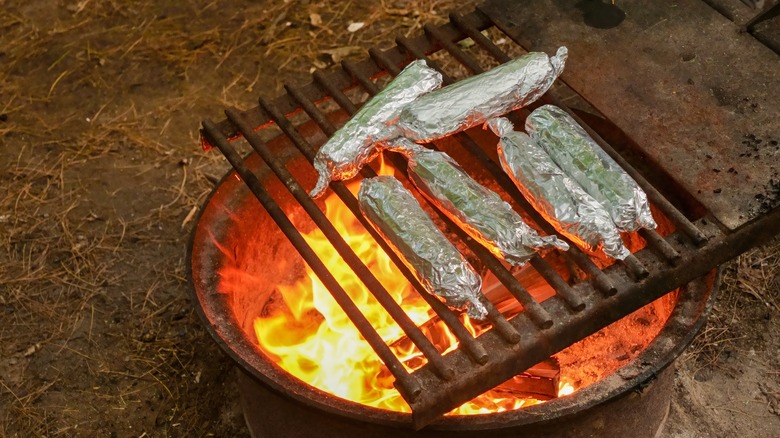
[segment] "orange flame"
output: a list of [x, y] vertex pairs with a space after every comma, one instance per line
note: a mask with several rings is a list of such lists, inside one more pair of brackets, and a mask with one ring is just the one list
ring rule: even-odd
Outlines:
[[[394, 411], [410, 412], [410, 408], [393, 386], [393, 378], [369, 345], [361, 336], [314, 273], [307, 267], [307, 276], [292, 286], [280, 286], [279, 291], [286, 307], [256, 318], [254, 322], [255, 333], [263, 350], [285, 370], [305, 382], [330, 394], [366, 405]], [[389, 258], [336, 195], [331, 195], [325, 200], [326, 215], [349, 245], [410, 317], [444, 353], [457, 347], [457, 340], [441, 322], [426, 324], [434, 315], [427, 303], [417, 294]], [[409, 342], [393, 342], [404, 338], [403, 332], [341, 258], [318, 228], [303, 236], [377, 331], [409, 370], [425, 365], [425, 357]], [[506, 411], [540, 403], [536, 398], [516, 398], [492, 389], [450, 413], [463, 415]], [[480, 331], [463, 315], [463, 322], [474, 335]], [[393, 169], [383, 163], [379, 174], [392, 174]], [[348, 185], [353, 194], [359, 188], [356, 182]]]

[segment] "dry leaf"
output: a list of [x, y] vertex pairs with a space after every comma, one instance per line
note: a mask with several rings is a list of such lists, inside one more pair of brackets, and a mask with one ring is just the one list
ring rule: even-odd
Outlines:
[[361, 29], [365, 26], [365, 22], [353, 22], [348, 25], [347, 30], [348, 32], [353, 33]]
[[24, 353], [24, 357], [28, 357], [35, 353], [36, 352], [41, 348], [41, 344], [40, 343], [36, 343], [28, 348]]
[[311, 13], [309, 19], [310, 17], [310, 22], [312, 26], [318, 27], [322, 25], [322, 19], [320, 15], [320, 14], [315, 13]]

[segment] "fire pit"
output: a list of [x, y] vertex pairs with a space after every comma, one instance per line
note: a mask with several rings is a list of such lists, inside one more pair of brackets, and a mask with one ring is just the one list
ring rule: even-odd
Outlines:
[[[293, 285], [306, 274], [301, 261], [289, 243], [241, 180], [232, 173], [225, 177], [206, 203], [192, 246], [193, 273], [196, 295], [206, 318], [223, 347], [241, 364], [240, 389], [247, 419], [254, 436], [363, 436], [369, 429], [374, 436], [413, 436], [411, 414], [374, 408], [329, 395], [300, 381], [281, 368], [271, 355], [258, 346], [257, 325], [276, 323], [268, 315], [279, 297], [279, 284]], [[532, 432], [550, 434], [595, 431], [605, 428], [614, 432], [646, 430], [649, 437], [658, 429], [668, 409], [673, 370], [666, 368], [692, 339], [703, 323], [716, 280], [715, 272], [711, 273], [645, 307], [557, 355], [560, 365], [560, 396], [577, 389], [573, 396], [554, 399], [538, 406], [522, 407], [536, 403], [535, 396], [522, 392], [528, 389], [520, 382], [519, 393], [511, 394], [518, 409], [494, 414], [446, 416], [425, 430], [429, 437], [436, 429], [443, 436], [453, 436], [456, 430], [466, 435], [481, 430], [511, 434]], [[289, 161], [282, 159], [287, 168], [305, 170], [305, 162], [288, 153], [291, 145], [283, 138], [268, 144], [281, 157], [294, 157]], [[277, 181], [272, 181], [268, 171], [254, 156], [246, 163], [256, 174], [267, 177], [266, 185], [271, 193], [281, 193], [285, 188]], [[306, 219], [290, 197], [280, 204], [291, 218]], [[486, 395], [500, 404], [507, 395], [500, 386]], [[327, 358], [340, 364], [351, 358], [332, 351]], [[619, 417], [615, 415], [615, 406], [602, 404], [612, 399], [620, 399]], [[305, 126], [301, 131], [317, 138], [312, 126]], [[321, 372], [344, 372], [352, 368], [329, 370], [323, 364]], [[364, 383], [356, 378], [351, 385], [361, 390]], [[485, 413], [498, 410], [482, 402]], [[328, 218], [348, 217], [348, 210]], [[311, 229], [311, 225], [297, 224], [300, 229]], [[295, 330], [295, 323], [282, 329]], [[518, 387], [510, 382], [508, 391]], [[552, 420], [566, 417], [563, 423]], [[306, 414], [307, 422], [299, 421]], [[277, 330], [275, 336], [285, 336]]]
[[[658, 374], [657, 388], [669, 387], [670, 371], [661, 372], [691, 339], [701, 323], [715, 278], [712, 268], [777, 233], [780, 212], [772, 205], [746, 216], [734, 213], [746, 205], [729, 208], [721, 200], [690, 191], [690, 178], [662, 178], [680, 166], [678, 151], [644, 160], [642, 145], [619, 154], [592, 129], [622, 143], [630, 143], [621, 129], [598, 115], [581, 114], [593, 123], [584, 127], [600, 144], [645, 190], [662, 227], [625, 236], [634, 254], [615, 265], [578, 249], [531, 259], [529, 275], [518, 280], [496, 258], [438, 217], [443, 226], [453, 229], [452, 237], [504, 287], [512, 312], [501, 314], [498, 303], [488, 303], [488, 324], [474, 328], [425, 292], [366, 222], [348, 185], [332, 183], [333, 201], [342, 203], [344, 219], [311, 200], [303, 189], [312, 187], [315, 177], [309, 164], [318, 148], [358, 106], [345, 93], [360, 88], [370, 96], [379, 90], [378, 77], [395, 74], [413, 58], [427, 58], [444, 52], [474, 74], [486, 68], [456, 42], [467, 38], [498, 62], [506, 62], [510, 57], [482, 32], [495, 27], [514, 42], [530, 46], [519, 31], [518, 11], [505, 15], [499, 12], [510, 5], [493, 2], [469, 16], [452, 15], [452, 23], [440, 27], [426, 26], [426, 35], [413, 39], [399, 38], [396, 49], [369, 51], [372, 59], [356, 64], [345, 62], [341, 71], [314, 74], [314, 82], [302, 88], [287, 86], [287, 94], [271, 102], [261, 98], [259, 107], [243, 112], [228, 109], [226, 122], [204, 122], [204, 145], [217, 146], [236, 169], [217, 187], [201, 213], [192, 243], [190, 275], [196, 300], [214, 337], [248, 374], [241, 377], [247, 417], [256, 434], [299, 436], [322, 435], [325, 427], [333, 437], [370, 432], [377, 436], [406, 434], [425, 426], [446, 436], [488, 429], [502, 433], [567, 431], [551, 419], [579, 417], [579, 432], [605, 427], [608, 418], [598, 411], [579, 413], [645, 384]], [[331, 394], [363, 402], [363, 395], [349, 395], [341, 381], [319, 390], [301, 383], [279, 367], [285, 356], [274, 345], [276, 338], [309, 336], [290, 323], [294, 320], [306, 325], [332, 312], [333, 318], [355, 328], [368, 345], [371, 357], [385, 366], [373, 371], [368, 391], [384, 386], [396, 395], [391, 411], [340, 399]], [[496, 188], [540, 229], [553, 234], [553, 228], [532, 209], [495, 162], [495, 137], [473, 130], [436, 143], [474, 174]], [[520, 410], [497, 403], [496, 392], [506, 391], [505, 382], [526, 371], [532, 380], [535, 365], [549, 360], [556, 353], [561, 372], [551, 377], [555, 387], [550, 402]], [[645, 333], [644, 341], [628, 335], [632, 348], [616, 347], [621, 353], [611, 362], [604, 356], [593, 359], [604, 368], [590, 381], [569, 378], [582, 371], [567, 365], [568, 348], [582, 348], [596, 337], [621, 337], [620, 330]], [[658, 428], [668, 404], [668, 391], [647, 388], [634, 422], [621, 415], [609, 431], [645, 430], [650, 437]], [[355, 282], [365, 284], [365, 295], [375, 301], [397, 333], [389, 335], [364, 302], [355, 298], [355, 285], [337, 275], [336, 263], [322, 254], [322, 247], [338, 254]], [[390, 259], [368, 260], [336, 224], [352, 220], [374, 240]], [[331, 306], [313, 308], [281, 291], [308, 277], [305, 264]], [[409, 280], [408, 293], [430, 308], [424, 315], [416, 317], [388, 281], [373, 273], [380, 262], [397, 267], [389, 276]], [[467, 408], [494, 414], [441, 416], [479, 395], [489, 399]], [[256, 152], [242, 159], [227, 138], [244, 137]], [[274, 124], [283, 135], [266, 145], [254, 129]], [[436, 319], [453, 340], [447, 345], [433, 334], [427, 320]], [[537, 392], [527, 380], [516, 398], [532, 404]], [[755, 181], [725, 188], [731, 197], [754, 189]], [[348, 351], [337, 347], [328, 354], [307, 359], [314, 365]], [[280, 323], [278, 308], [285, 307], [300, 317]], [[571, 397], [557, 398], [567, 382], [581, 389]], [[540, 101], [564, 106], [552, 91]], [[387, 409], [385, 392], [373, 404]], [[362, 178], [387, 170], [365, 168]], [[304, 411], [313, 419], [302, 424], [296, 423]], [[322, 107], [328, 102], [339, 104], [340, 112]], [[292, 119], [306, 115], [311, 121], [293, 124]], [[319, 232], [322, 245], [313, 245], [313, 236]], [[520, 120], [527, 114], [521, 110], [512, 116]], [[403, 342], [417, 349], [400, 351]], [[281, 328], [268, 333], [267, 328], [281, 324]], [[299, 318], [310, 311], [313, 318]], [[445, 82], [453, 81], [444, 71]]]

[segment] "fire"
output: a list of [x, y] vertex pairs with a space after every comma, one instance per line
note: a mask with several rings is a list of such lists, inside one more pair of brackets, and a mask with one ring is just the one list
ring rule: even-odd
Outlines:
[[[255, 319], [254, 329], [261, 348], [285, 370], [308, 384], [333, 395], [362, 404], [393, 411], [410, 412], [410, 408], [393, 386], [393, 378], [368, 344], [361, 336], [314, 273], [307, 267], [307, 276], [292, 286], [280, 286], [278, 290], [285, 305]], [[389, 258], [336, 195], [332, 195], [325, 200], [327, 216], [350, 246], [416, 324], [421, 327], [443, 353], [457, 347], [457, 341], [442, 322], [429, 323], [434, 314], [428, 305], [413, 289]], [[380, 335], [391, 347], [408, 369], [413, 370], [425, 364], [425, 358], [410, 342], [398, 341], [404, 339], [404, 333], [343, 261], [318, 228], [303, 236]], [[463, 415], [500, 412], [543, 402], [533, 398], [520, 398], [492, 390], [463, 405], [451, 413]], [[464, 315], [463, 323], [476, 335], [480, 330]], [[563, 385], [558, 392], [569, 394], [575, 389], [570, 385]], [[384, 165], [379, 173], [387, 174], [393, 171]], [[348, 186], [353, 193], [358, 190], [358, 182]]]
[[571, 394], [575, 392], [575, 389], [573, 385], [569, 383], [565, 382], [561, 382], [559, 385], [557, 396], [560, 397], [566, 396]]

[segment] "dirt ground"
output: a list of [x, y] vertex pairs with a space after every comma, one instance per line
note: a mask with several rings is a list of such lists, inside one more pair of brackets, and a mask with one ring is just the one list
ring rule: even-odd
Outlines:
[[[0, 436], [95, 436], [118, 437], [165, 436], [247, 436], [237, 401], [232, 365], [201, 326], [187, 294], [184, 253], [194, 213], [227, 167], [220, 155], [199, 150], [198, 129], [201, 118], [221, 119], [224, 107], [252, 107], [259, 95], [273, 97], [282, 91], [282, 80], [305, 84], [313, 67], [327, 67], [335, 57], [364, 53], [365, 48], [420, 29], [423, 23], [441, 23], [456, 4], [464, 10], [476, 2], [384, 0], [366, 3], [304, 0], [211, 2], [207, 1], [157, 2], [149, 0], [0, 0], [0, 217]], [[725, 270], [723, 291], [705, 330], [681, 361], [674, 401], [665, 437], [725, 436], [767, 437], [780, 435], [780, 308], [780, 242], [742, 256]]]

